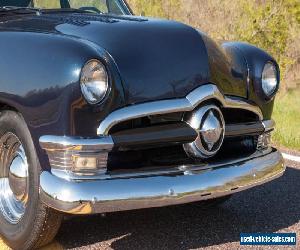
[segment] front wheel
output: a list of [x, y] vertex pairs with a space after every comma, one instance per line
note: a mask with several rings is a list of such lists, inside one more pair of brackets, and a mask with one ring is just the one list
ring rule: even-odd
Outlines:
[[39, 199], [39, 176], [41, 169], [31, 137], [30, 133], [23, 118], [19, 113], [12, 111], [1, 111], [0, 114], [0, 233], [4, 241], [13, 249], [31, 249], [40, 247], [52, 241], [61, 225], [62, 215], [41, 203]]

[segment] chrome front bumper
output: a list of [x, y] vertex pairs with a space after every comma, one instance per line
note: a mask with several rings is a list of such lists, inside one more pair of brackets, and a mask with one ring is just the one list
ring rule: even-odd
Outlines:
[[224, 162], [220, 164], [200, 166], [186, 166], [181, 168], [177, 168], [182, 170], [171, 173], [161, 173], [156, 175], [152, 172], [141, 174], [135, 176], [125, 175], [112, 176], [102, 179], [69, 180], [58, 177], [48, 172], [42, 172], [40, 179], [40, 198], [46, 205], [60, 211], [72, 214], [87, 214], [111, 212], [172, 205], [210, 199], [223, 196], [241, 191], [270, 181], [280, 176], [284, 173], [285, 169], [282, 156], [277, 150], [273, 149], [270, 153], [258, 153], [248, 158], [233, 162]]

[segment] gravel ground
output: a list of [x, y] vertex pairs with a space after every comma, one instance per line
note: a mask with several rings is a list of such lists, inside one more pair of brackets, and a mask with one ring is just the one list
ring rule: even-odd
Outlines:
[[[83, 250], [94, 249], [190, 249], [249, 249], [239, 245], [239, 233], [244, 232], [295, 232], [300, 236], [300, 163], [286, 162], [287, 170], [284, 176], [272, 182], [235, 195], [220, 207], [208, 210], [204, 210], [193, 204], [164, 208], [158, 208], [108, 214], [104, 217], [99, 215], [86, 217], [69, 218], [64, 222], [54, 243], [42, 249], [46, 250], [77, 249]], [[275, 247], [255, 248], [250, 249], [281, 249]], [[291, 247], [291, 249], [300, 249], [299, 242], [297, 247]], [[6, 249], [4, 245], [0, 243], [0, 249]]]

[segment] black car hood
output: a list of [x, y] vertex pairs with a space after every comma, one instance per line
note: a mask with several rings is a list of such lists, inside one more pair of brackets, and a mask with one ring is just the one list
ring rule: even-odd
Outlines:
[[[113, 58], [119, 70], [124, 88], [126, 103], [129, 104], [153, 100], [184, 97], [191, 91], [202, 84], [214, 81], [225, 94], [245, 96], [246, 88], [243, 82], [244, 75], [239, 75], [235, 80], [231, 73], [232, 69], [230, 62], [218, 47], [213, 47], [212, 52], [209, 52], [210, 40], [193, 28], [177, 22], [157, 19], [149, 19], [127, 16], [121, 17], [84, 14], [71, 14], [43, 14], [39, 16], [27, 16], [21, 19], [7, 22], [5, 26], [21, 26], [22, 30], [28, 29], [41, 32], [51, 32], [76, 37], [90, 41], [105, 49]], [[213, 52], [214, 56], [210, 57], [209, 53]]]
[[77, 36], [92, 41], [100, 46], [110, 53], [118, 66], [123, 83], [126, 101], [128, 103], [134, 103], [157, 99], [180, 97], [184, 96], [194, 88], [208, 81], [209, 75], [208, 55], [205, 46], [198, 32], [191, 28], [182, 24], [174, 22], [159, 20], [129, 19], [113, 19], [115, 22], [94, 21], [84, 26], [73, 25], [64, 23], [56, 27], [58, 31], [63, 33]]

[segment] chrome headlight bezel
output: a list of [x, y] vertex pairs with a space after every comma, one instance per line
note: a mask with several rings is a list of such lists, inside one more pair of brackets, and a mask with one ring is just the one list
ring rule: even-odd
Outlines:
[[91, 59], [85, 63], [81, 70], [80, 79], [80, 83], [81, 91], [85, 99], [88, 103], [92, 105], [96, 105], [102, 103], [107, 95], [108, 95], [111, 89], [111, 85], [109, 79], [109, 74], [107, 68], [104, 63], [97, 59]]
[[264, 66], [262, 71], [261, 80], [261, 85], [262, 91], [264, 95], [266, 100], [269, 100], [273, 98], [277, 92], [279, 88], [280, 81], [279, 70], [278, 66], [274, 62], [268, 61]]

